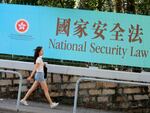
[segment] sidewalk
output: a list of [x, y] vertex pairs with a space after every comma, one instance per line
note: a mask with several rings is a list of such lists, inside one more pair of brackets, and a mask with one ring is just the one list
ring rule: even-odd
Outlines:
[[[45, 103], [29, 102], [29, 104], [31, 105], [27, 106], [20, 105], [20, 113], [72, 113], [73, 106], [68, 106], [60, 105], [56, 108], [54, 109], [50, 109], [49, 105]], [[0, 113], [16, 113], [16, 100], [6, 99], [2, 100], [0, 100]], [[78, 107], [77, 109], [77, 113], [123, 113], [121, 112], [109, 112], [98, 110], [86, 108], [82, 108]]]

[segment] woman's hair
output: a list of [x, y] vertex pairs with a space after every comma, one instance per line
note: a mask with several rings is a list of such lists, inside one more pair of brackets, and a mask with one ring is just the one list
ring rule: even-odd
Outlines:
[[37, 47], [36, 48], [34, 54], [34, 65], [36, 62], [36, 60], [39, 56], [39, 52], [43, 49], [41, 48], [43, 47], [39, 46]]

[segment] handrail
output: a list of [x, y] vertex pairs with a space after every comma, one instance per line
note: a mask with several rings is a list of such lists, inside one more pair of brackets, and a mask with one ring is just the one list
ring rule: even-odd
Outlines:
[[119, 80], [113, 80], [107, 79], [97, 78], [93, 78], [81, 77], [83, 78], [79, 78], [76, 83], [75, 91], [74, 104], [73, 109], [73, 113], [77, 113], [77, 101], [78, 97], [79, 85], [81, 81], [94, 81], [107, 82], [120, 83], [127, 84], [138, 85], [145, 86], [149, 86], [150, 84], [150, 83], [145, 83], [133, 81], [129, 81]]
[[9, 73], [15, 74], [19, 76], [20, 80], [19, 81], [19, 87], [18, 94], [16, 107], [17, 111], [19, 111], [20, 103], [21, 92], [22, 86], [22, 76], [19, 72], [15, 71], [7, 70], [0, 70], [0, 72]]

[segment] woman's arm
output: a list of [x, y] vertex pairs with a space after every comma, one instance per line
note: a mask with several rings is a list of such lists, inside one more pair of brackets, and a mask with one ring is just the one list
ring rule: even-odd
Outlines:
[[34, 66], [34, 67], [31, 74], [27, 79], [27, 80], [31, 80], [33, 78], [34, 74], [38, 68], [39, 67], [39, 63], [36, 63]]

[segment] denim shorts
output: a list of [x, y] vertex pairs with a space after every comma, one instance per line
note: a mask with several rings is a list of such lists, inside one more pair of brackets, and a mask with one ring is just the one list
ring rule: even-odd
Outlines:
[[36, 72], [35, 77], [34, 76], [35, 81], [39, 81], [40, 82], [45, 80], [44, 77], [44, 72]]

